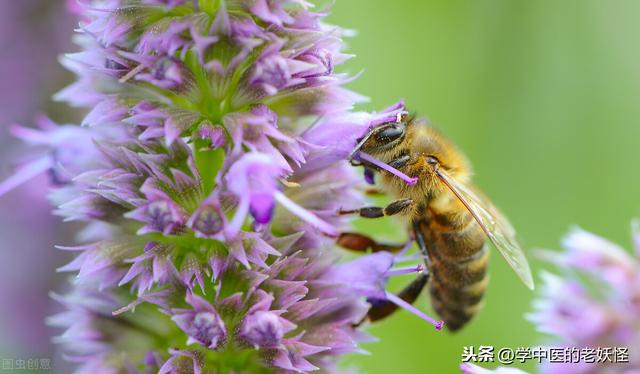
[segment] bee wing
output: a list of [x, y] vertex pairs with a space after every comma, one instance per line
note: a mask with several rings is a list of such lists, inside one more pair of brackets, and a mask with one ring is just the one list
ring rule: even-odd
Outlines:
[[483, 194], [466, 184], [458, 181], [443, 170], [439, 169], [435, 172], [442, 181], [466, 207], [495, 246], [526, 286], [531, 289], [535, 288], [529, 265], [522, 249], [516, 239], [515, 230], [506, 218]]

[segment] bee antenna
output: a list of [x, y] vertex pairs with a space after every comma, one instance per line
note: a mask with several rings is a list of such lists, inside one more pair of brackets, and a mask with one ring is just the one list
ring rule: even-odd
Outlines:
[[356, 155], [369, 138], [373, 135], [374, 132], [372, 128], [357, 144], [355, 148], [351, 151], [347, 158], [348, 161], [351, 162], [353, 161]]

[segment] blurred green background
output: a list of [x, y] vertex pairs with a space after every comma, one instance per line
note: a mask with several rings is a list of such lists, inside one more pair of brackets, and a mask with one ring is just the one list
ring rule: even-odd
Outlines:
[[[403, 97], [411, 109], [430, 119], [463, 149], [474, 165], [477, 184], [508, 214], [527, 248], [558, 248], [561, 238], [574, 223], [629, 247], [629, 220], [640, 213], [640, 201], [634, 195], [640, 188], [640, 125], [640, 50], [637, 45], [640, 32], [640, 1], [527, 1], [491, 0], [407, 1], [337, 0], [330, 22], [358, 31], [356, 36], [348, 40], [349, 52], [358, 56], [346, 65], [349, 72], [365, 71], [350, 87], [372, 98], [362, 109], [379, 110]], [[464, 346], [527, 347], [545, 341], [523, 317], [530, 307], [532, 296], [496, 252], [490, 265], [491, 281], [483, 313], [459, 334], [440, 333], [405, 311], [370, 329], [381, 341], [366, 346], [372, 355], [351, 357], [344, 364], [369, 373], [455, 373]], [[399, 223], [391, 219], [374, 222], [358, 222], [358, 228], [385, 239], [402, 239], [405, 234]], [[549, 266], [533, 260], [535, 274]], [[427, 310], [428, 297], [423, 297], [417, 305]], [[533, 370], [532, 364], [515, 366]]]

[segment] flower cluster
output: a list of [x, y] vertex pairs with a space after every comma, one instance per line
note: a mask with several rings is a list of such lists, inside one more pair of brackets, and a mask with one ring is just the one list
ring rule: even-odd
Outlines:
[[77, 272], [71, 293], [55, 296], [68, 310], [50, 319], [51, 324], [67, 329], [59, 338], [68, 358], [79, 363], [79, 372], [95, 373], [138, 372], [185, 373], [331, 370], [337, 355], [361, 351], [357, 344], [368, 337], [356, 328], [370, 307], [364, 300], [392, 297], [384, 288], [387, 277], [421, 270], [391, 268], [404, 258], [385, 253], [365, 256], [355, 261], [339, 264], [331, 246], [344, 220], [336, 211], [361, 204], [353, 170], [343, 161], [367, 128], [404, 109], [401, 103], [378, 115], [349, 112], [360, 96], [340, 86], [350, 78], [333, 70], [349, 57], [341, 52], [343, 30], [321, 22], [326, 12], [313, 12], [309, 3], [299, 0], [97, 0], [77, 2], [74, 7], [80, 18], [78, 42], [83, 51], [65, 56], [64, 63], [79, 79], [55, 97], [89, 111], [80, 125], [59, 125], [41, 118], [39, 130], [15, 126], [12, 133], [44, 151], [0, 186], [0, 194], [42, 172], [48, 172], [54, 185], [49, 194], [58, 214], [67, 220], [87, 223], [79, 236], [80, 245], [58, 248], [78, 254], [59, 271]]
[[589, 363], [583, 360], [579, 363], [551, 363], [543, 365], [541, 369], [543, 373], [630, 373], [640, 370], [640, 267], [640, 237], [639, 222], [633, 222], [636, 255], [631, 254], [612, 242], [580, 229], [575, 229], [563, 240], [564, 252], [543, 252], [543, 256], [564, 271], [562, 277], [548, 273], [543, 274], [542, 296], [534, 303], [534, 312], [528, 317], [542, 332], [556, 336], [555, 346], [562, 346], [594, 348], [605, 347], [624, 347], [629, 349], [625, 362], [613, 362], [611, 358]]

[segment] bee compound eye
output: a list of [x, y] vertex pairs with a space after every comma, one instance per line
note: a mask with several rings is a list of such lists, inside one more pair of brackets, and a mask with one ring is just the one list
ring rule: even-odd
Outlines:
[[439, 161], [436, 157], [432, 156], [427, 156], [426, 160], [428, 164], [432, 166], [436, 166], [439, 165]]
[[380, 142], [390, 142], [395, 140], [399, 138], [404, 132], [404, 128], [400, 126], [394, 125], [386, 128], [376, 134], [376, 139]]

